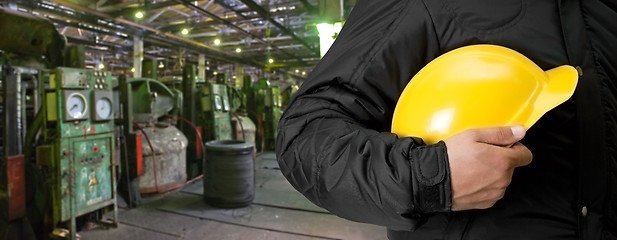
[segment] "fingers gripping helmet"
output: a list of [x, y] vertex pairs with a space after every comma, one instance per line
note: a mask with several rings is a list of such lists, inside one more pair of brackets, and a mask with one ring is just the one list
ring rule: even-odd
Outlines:
[[412, 78], [400, 96], [395, 109], [392, 122], [392, 131], [400, 137], [420, 137], [428, 144], [432, 144], [468, 129], [513, 125], [523, 125], [527, 130], [545, 113], [564, 102], [572, 96], [578, 80], [578, 71], [571, 66], [565, 65], [544, 71], [533, 62], [520, 53], [505, 47], [484, 44], [462, 47], [448, 52], [431, 61]]

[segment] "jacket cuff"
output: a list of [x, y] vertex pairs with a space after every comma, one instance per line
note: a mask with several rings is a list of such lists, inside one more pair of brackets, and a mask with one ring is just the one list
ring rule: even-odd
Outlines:
[[424, 213], [445, 212], [450, 211], [452, 202], [451, 195], [451, 189], [450, 172], [446, 146], [444, 142], [440, 141], [439, 143], [427, 146], [421, 146], [411, 149], [410, 155], [411, 167], [413, 182], [413, 200], [416, 211], [420, 213]]

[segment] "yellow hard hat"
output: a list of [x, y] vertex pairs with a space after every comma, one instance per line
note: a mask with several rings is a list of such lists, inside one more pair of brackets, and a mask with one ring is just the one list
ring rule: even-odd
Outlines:
[[545, 113], [569, 99], [575, 90], [578, 79], [578, 71], [571, 66], [565, 65], [554, 68], [545, 72], [532, 61], [514, 50], [501, 46], [482, 44], [462, 47], [443, 54], [429, 63], [412, 78], [400, 96], [395, 109], [392, 122], [392, 132], [401, 137], [420, 137], [428, 144], [432, 144], [468, 129], [477, 128], [516, 125], [521, 125], [528, 129]]

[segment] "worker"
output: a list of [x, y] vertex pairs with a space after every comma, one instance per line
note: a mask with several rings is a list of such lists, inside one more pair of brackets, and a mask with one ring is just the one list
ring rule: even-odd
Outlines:
[[[281, 171], [293, 186], [314, 203], [343, 218], [387, 227], [389, 239], [617, 239], [617, 43], [617, 2], [606, 0], [503, 0], [498, 3], [488, 0], [469, 1], [445, 0], [358, 0], [335, 43], [299, 89], [280, 120], [276, 152]], [[526, 56], [545, 71], [564, 64], [576, 67], [579, 78], [573, 96], [544, 115], [527, 131], [520, 126], [499, 126], [467, 130], [436, 143], [428, 144], [419, 137], [397, 137], [390, 129], [394, 109], [401, 93], [412, 77], [432, 60], [451, 50], [475, 44], [492, 44], [510, 48]]]

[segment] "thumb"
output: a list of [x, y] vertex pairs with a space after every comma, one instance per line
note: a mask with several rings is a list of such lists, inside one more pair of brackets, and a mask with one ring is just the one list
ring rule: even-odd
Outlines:
[[525, 129], [521, 126], [513, 126], [509, 127], [501, 127], [481, 129], [476, 130], [474, 134], [474, 139], [475, 141], [494, 145], [505, 146], [511, 145], [521, 140], [525, 135]]

